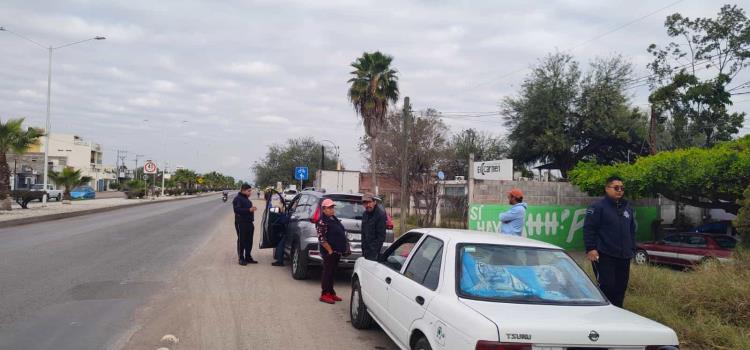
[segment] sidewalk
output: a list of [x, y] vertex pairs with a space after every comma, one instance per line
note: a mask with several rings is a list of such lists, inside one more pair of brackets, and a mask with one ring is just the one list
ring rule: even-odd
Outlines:
[[37, 222], [62, 218], [86, 213], [136, 205], [141, 205], [183, 199], [193, 198], [201, 196], [214, 195], [218, 194], [214, 192], [210, 192], [205, 194], [184, 196], [171, 196], [159, 197], [155, 199], [141, 199], [109, 198], [90, 200], [76, 200], [69, 204], [62, 204], [62, 202], [48, 202], [45, 207], [41, 203], [35, 202], [30, 204], [28, 209], [21, 209], [18, 205], [14, 205], [12, 211], [0, 211], [0, 227], [13, 226], [17, 224], [24, 224], [27, 219]]

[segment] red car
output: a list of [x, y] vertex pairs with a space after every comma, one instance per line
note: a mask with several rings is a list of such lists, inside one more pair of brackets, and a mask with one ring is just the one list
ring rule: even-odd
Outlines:
[[636, 251], [634, 260], [636, 264], [656, 263], [689, 267], [702, 263], [708, 260], [716, 259], [720, 261], [728, 261], [731, 257], [732, 252], [738, 241], [731, 236], [699, 233], [678, 233], [669, 235], [660, 241], [639, 243]]

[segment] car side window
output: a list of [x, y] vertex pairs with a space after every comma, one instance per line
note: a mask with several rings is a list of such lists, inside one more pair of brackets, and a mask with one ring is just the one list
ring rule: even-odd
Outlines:
[[422, 236], [422, 233], [416, 232], [409, 232], [400, 238], [386, 250], [379, 261], [390, 268], [396, 271], [400, 271], [409, 255], [416, 244]]
[[413, 280], [418, 283], [423, 284], [435, 258], [441, 254], [443, 245], [442, 241], [433, 237], [427, 237], [416, 250], [411, 260], [404, 273], [406, 277]]
[[675, 246], [680, 245], [682, 239], [681, 235], [672, 235], [664, 238], [663, 240], [665, 244]]
[[686, 246], [696, 248], [703, 248], [707, 247], [707, 242], [705, 238], [706, 237], [698, 236], [688, 236], [686, 243]]
[[298, 197], [295, 203], [294, 208], [294, 213], [302, 220], [310, 218], [310, 207], [309, 203], [310, 197], [309, 195], [303, 195]]

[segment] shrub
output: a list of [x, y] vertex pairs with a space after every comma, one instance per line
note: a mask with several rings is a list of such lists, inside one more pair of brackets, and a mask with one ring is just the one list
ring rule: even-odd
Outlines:
[[146, 183], [140, 180], [132, 180], [125, 183], [124, 188], [125, 192], [128, 199], [141, 198], [145, 197], [146, 193], [147, 187]]

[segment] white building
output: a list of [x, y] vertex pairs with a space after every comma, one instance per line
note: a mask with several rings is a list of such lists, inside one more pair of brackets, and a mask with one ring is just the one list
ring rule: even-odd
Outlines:
[[[56, 134], [54, 133], [50, 135], [49, 159], [52, 170], [59, 171], [65, 166], [72, 167], [77, 170], [81, 170], [82, 176], [90, 176], [92, 179], [89, 185], [98, 191], [103, 191], [107, 190], [110, 182], [116, 181], [116, 174], [114, 166], [105, 166], [102, 164], [103, 154], [102, 148], [100, 144], [86, 140], [79, 136], [71, 134]], [[42, 137], [39, 146], [35, 149], [30, 151], [44, 152], [46, 138]], [[59, 160], [63, 158], [66, 160], [63, 165]]]

